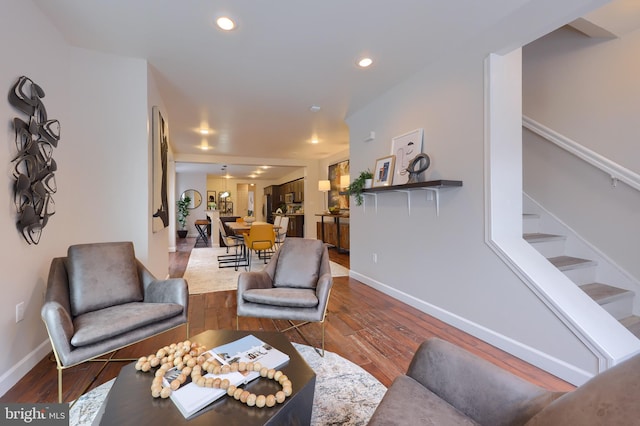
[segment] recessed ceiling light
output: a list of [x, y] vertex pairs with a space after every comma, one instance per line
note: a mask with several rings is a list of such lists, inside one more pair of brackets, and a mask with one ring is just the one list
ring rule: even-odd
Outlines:
[[319, 142], [320, 141], [316, 138], [313, 138], [311, 141], [312, 144], [318, 144]]
[[229, 31], [233, 30], [236, 26], [235, 22], [230, 18], [225, 16], [224, 16], [217, 18], [216, 23], [219, 28], [225, 31]]
[[313, 105], [309, 107], [309, 110], [312, 112], [319, 112], [321, 109], [321, 107], [317, 105]]
[[211, 133], [212, 132], [208, 129], [201, 129], [200, 128], [199, 133], [203, 135], [207, 135]]
[[359, 67], [364, 68], [366, 68], [372, 65], [373, 61], [371, 58], [367, 57], [359, 59], [357, 63]]

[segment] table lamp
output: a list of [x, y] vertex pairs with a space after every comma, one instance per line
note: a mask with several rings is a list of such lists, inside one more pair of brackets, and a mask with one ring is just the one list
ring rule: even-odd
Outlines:
[[[318, 185], [318, 191], [327, 193], [326, 192], [330, 191], [331, 187], [330, 182], [329, 180], [319, 180]], [[324, 213], [328, 213], [327, 204], [327, 198], [326, 194], [323, 198]]]
[[340, 186], [341, 190], [345, 190], [350, 184], [350, 175], [341, 175], [340, 178]]

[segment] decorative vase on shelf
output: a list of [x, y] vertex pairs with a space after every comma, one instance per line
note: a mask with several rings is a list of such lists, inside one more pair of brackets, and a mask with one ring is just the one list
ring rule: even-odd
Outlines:
[[373, 180], [374, 179], [365, 179], [364, 189], [372, 188]]

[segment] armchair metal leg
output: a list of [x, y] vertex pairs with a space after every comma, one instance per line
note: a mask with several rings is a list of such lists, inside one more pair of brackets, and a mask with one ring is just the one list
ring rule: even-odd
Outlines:
[[[110, 362], [128, 362], [137, 361], [139, 358], [114, 358], [119, 349], [115, 349], [108, 358], [95, 358], [85, 361], [88, 362], [103, 362], [103, 364], [98, 372], [94, 375], [92, 379], [83, 389], [79, 395], [83, 395], [98, 378], [102, 372]], [[58, 403], [63, 403], [63, 393], [62, 376], [64, 368], [61, 364], [54, 347], [53, 351], [54, 359], [56, 363], [58, 386]], [[189, 339], [190, 333], [189, 322], [186, 322], [186, 338]], [[72, 407], [78, 399], [69, 405]]]
[[59, 366], [57, 366], [58, 380], [58, 403], [62, 403], [62, 368]]
[[[110, 357], [106, 359], [102, 358], [95, 358], [87, 361], [90, 362], [103, 362], [103, 364], [99, 371], [94, 375], [92, 379], [81, 391], [80, 395], [83, 395], [97, 379], [104, 369], [105, 369], [109, 362], [129, 362], [137, 360], [137, 358], [125, 358], [119, 359], [113, 358], [117, 352], [117, 350], [112, 353]], [[62, 378], [64, 368], [57, 361], [57, 356], [56, 358], [56, 364], [58, 380], [58, 403], [63, 403], [63, 383], [62, 385], [63, 376]], [[72, 407], [78, 399], [77, 399], [69, 405]]]
[[324, 320], [320, 322], [321, 328], [321, 350], [319, 350], [314, 344], [310, 343], [306, 336], [301, 332], [300, 327], [305, 325], [310, 324], [310, 321], [306, 321], [302, 323], [296, 324], [293, 321], [289, 320], [288, 321], [291, 325], [285, 329], [277, 330], [283, 333], [290, 330], [295, 329], [305, 342], [310, 346], [322, 357], [324, 357], [325, 347], [325, 327]]

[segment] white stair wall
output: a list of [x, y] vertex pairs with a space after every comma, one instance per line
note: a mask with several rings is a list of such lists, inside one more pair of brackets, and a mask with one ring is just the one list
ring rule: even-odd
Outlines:
[[[583, 239], [569, 227], [545, 209], [525, 193], [523, 193], [523, 233], [545, 233], [565, 236], [564, 245], [564, 253], [569, 256], [592, 260], [596, 265], [574, 268], [563, 272], [577, 285], [582, 285], [596, 282], [605, 283], [634, 292], [635, 296], [631, 303], [632, 307], [631, 311], [633, 315], [640, 315], [640, 282], [616, 264], [603, 253]], [[532, 245], [537, 248], [536, 244]]]

